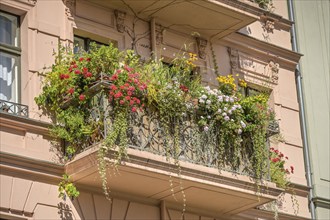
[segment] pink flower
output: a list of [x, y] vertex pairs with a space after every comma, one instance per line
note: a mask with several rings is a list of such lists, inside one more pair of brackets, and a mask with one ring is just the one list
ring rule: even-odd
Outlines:
[[126, 71], [130, 72], [134, 69], [132, 68], [131, 68], [126, 65], [125, 64], [124, 68]]
[[62, 80], [66, 78], [65, 74], [60, 74], [60, 79]]
[[125, 99], [129, 101], [131, 98], [130, 96], [126, 96]]
[[131, 106], [135, 104], [135, 101], [134, 100], [130, 100], [130, 104]]
[[83, 67], [82, 71], [84, 72], [82, 73], [87, 73], [88, 72], [88, 68], [84, 67]]
[[75, 74], [81, 74], [81, 71], [79, 70], [75, 70]]
[[120, 103], [122, 105], [126, 104], [125, 103], [125, 101], [124, 100], [120, 100], [119, 104]]
[[80, 62], [86, 60], [82, 57], [80, 58], [79, 59]]
[[134, 87], [130, 86], [128, 89], [128, 91], [134, 91], [136, 89]]
[[137, 111], [136, 107], [132, 107], [131, 111], [132, 109], [132, 112], [136, 112]]
[[115, 73], [119, 74], [123, 71], [120, 69], [119, 69], [115, 71], [117, 72]]
[[129, 91], [126, 93], [130, 96], [132, 96], [134, 94], [130, 91]]
[[81, 94], [79, 97], [80, 102], [81, 101], [84, 101], [85, 99], [85, 95]]

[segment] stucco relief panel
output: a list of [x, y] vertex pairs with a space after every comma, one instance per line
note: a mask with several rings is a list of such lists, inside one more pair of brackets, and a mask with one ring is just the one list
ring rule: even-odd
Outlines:
[[274, 60], [265, 61], [244, 53], [236, 49], [232, 48], [228, 48], [229, 58], [230, 56], [230, 62], [232, 74], [238, 74], [246, 81], [253, 84], [267, 88], [271, 89], [278, 84], [279, 74], [278, 76], [279, 70], [279, 64], [273, 61]]

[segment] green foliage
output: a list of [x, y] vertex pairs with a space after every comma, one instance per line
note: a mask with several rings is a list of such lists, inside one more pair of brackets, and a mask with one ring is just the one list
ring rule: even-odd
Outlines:
[[[219, 89], [213, 89], [203, 86], [199, 80], [193, 77], [191, 73], [195, 66], [196, 55], [191, 53], [184, 53], [177, 55], [170, 66], [163, 64], [161, 60], [141, 62], [139, 57], [132, 51], [126, 51], [120, 52], [111, 45], [98, 47], [94, 45], [88, 53], [84, 52], [78, 55], [74, 55], [61, 48], [51, 71], [45, 76], [43, 91], [35, 100], [42, 110], [53, 119], [54, 125], [51, 132], [54, 136], [67, 142], [66, 151], [68, 159], [82, 151], [92, 143], [103, 141], [103, 147], [98, 151], [99, 172], [102, 179], [104, 192], [108, 196], [107, 175], [106, 177], [107, 161], [110, 152], [116, 152], [114, 163], [116, 166], [127, 157], [129, 119], [131, 114], [137, 114], [141, 111], [153, 111], [159, 118], [165, 140], [164, 145], [168, 157], [174, 157], [177, 165], [180, 151], [180, 124], [185, 120], [190, 120], [200, 143], [205, 143], [209, 140], [214, 140], [215, 146], [209, 146], [218, 157], [218, 161], [212, 162], [219, 167], [230, 166], [236, 170], [243, 165], [244, 161], [250, 161], [252, 167], [245, 167], [249, 173], [259, 179], [266, 173], [264, 164], [268, 157], [265, 146], [267, 126], [273, 116], [267, 107], [268, 95], [258, 95], [244, 98], [237, 92], [236, 87], [238, 83], [232, 76], [218, 77]], [[101, 88], [98, 95], [90, 92], [92, 87], [103, 80], [108, 81], [107, 85]], [[106, 100], [106, 104], [98, 105], [94, 102], [102, 95]], [[95, 106], [103, 106], [97, 110], [98, 119], [95, 120]], [[106, 136], [102, 137], [105, 126], [108, 128]], [[170, 150], [169, 146], [175, 147]]]
[[76, 188], [74, 184], [70, 181], [70, 177], [66, 174], [64, 174], [63, 177], [62, 181], [59, 184], [58, 188], [59, 194], [59, 198], [65, 199], [67, 194], [72, 200], [73, 199], [79, 196], [80, 193], [79, 192]]

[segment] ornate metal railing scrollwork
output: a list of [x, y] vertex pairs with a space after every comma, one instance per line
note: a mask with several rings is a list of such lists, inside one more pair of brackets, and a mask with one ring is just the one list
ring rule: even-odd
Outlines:
[[28, 113], [29, 113], [28, 107], [29, 106], [16, 103], [3, 100], [0, 100], [0, 112], [2, 112], [17, 116], [24, 117], [28, 118], [29, 117]]

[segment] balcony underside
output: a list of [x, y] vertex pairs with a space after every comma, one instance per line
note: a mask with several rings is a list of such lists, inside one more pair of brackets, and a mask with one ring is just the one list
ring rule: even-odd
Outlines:
[[[283, 190], [276, 188], [273, 183], [267, 183], [267, 188], [261, 185], [259, 198], [256, 194], [257, 189], [255, 183], [247, 176], [236, 175], [232, 173], [223, 171], [220, 174], [218, 169], [197, 165], [187, 162], [180, 162], [181, 170], [181, 178], [178, 178], [178, 167], [167, 161], [165, 157], [147, 152], [140, 151], [135, 149], [128, 149], [129, 159], [119, 166], [117, 174], [110, 166], [108, 173], [108, 183], [111, 190], [111, 195], [122, 194], [134, 197], [156, 201], [162, 200], [174, 208], [180, 209], [183, 203], [181, 190], [183, 190], [187, 200], [187, 210], [203, 213], [209, 216], [220, 217], [232, 215], [268, 202], [274, 200]], [[77, 185], [101, 189], [101, 182], [98, 171], [97, 151], [101, 145], [97, 145], [80, 154], [72, 161], [66, 165], [66, 171]]]
[[258, 19], [256, 16], [241, 9], [232, 7], [224, 3], [213, 0], [178, 0], [174, 1], [170, 0], [111, 0], [106, 1], [102, 0], [88, 0], [103, 7], [109, 7], [135, 15], [142, 19], [147, 21], [155, 17], [158, 23], [173, 30], [190, 34], [194, 32], [199, 33], [202, 37], [221, 38], [244, 27]]

